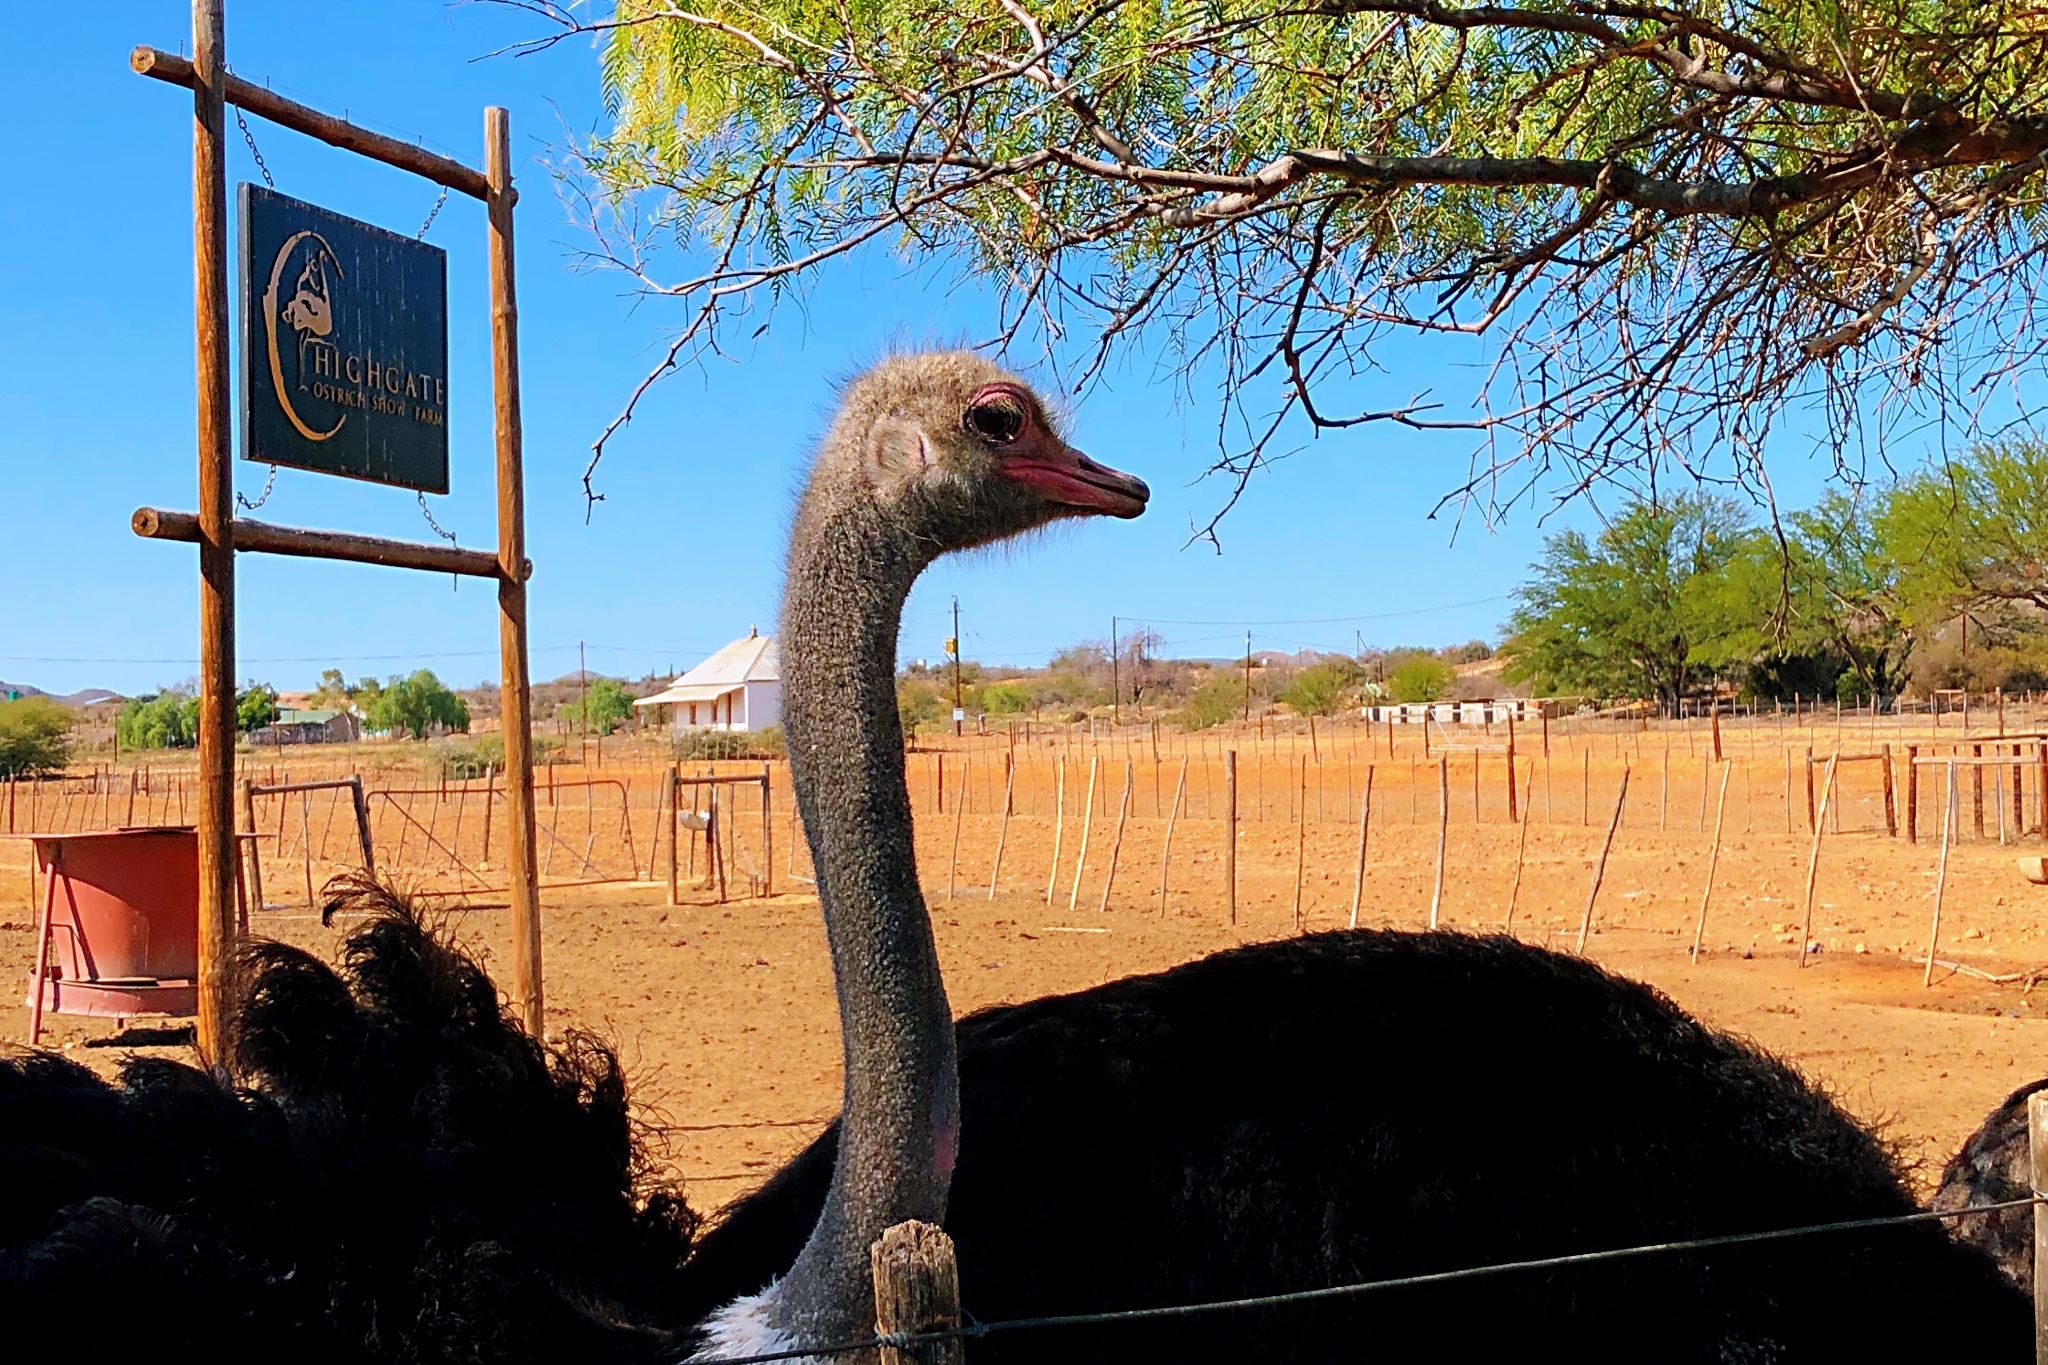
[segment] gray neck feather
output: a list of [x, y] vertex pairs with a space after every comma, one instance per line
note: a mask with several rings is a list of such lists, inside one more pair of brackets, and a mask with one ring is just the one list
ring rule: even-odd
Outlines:
[[894, 675], [901, 607], [931, 551], [895, 524], [864, 491], [812, 488], [792, 532], [780, 641], [784, 688], [783, 717], [795, 793], [813, 858], [835, 974], [843, 1033], [844, 1083], [842, 1126], [834, 1181], [811, 1237], [773, 1297], [774, 1325], [806, 1345], [859, 1339], [874, 1329], [868, 1248], [886, 1227], [911, 1218], [938, 1222], [945, 1210], [957, 1130], [958, 1084], [954, 1034], [927, 911], [918, 882]]

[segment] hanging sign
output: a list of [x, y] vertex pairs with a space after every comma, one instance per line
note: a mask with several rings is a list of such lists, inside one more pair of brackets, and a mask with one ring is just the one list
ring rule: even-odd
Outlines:
[[441, 249], [244, 182], [239, 188], [241, 254], [243, 458], [435, 493], [448, 492], [446, 257]]

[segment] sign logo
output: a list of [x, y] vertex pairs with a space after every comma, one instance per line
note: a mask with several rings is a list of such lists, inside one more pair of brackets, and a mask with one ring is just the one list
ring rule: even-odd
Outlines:
[[239, 186], [243, 323], [243, 458], [438, 493], [447, 492], [446, 253], [434, 247], [249, 184]]

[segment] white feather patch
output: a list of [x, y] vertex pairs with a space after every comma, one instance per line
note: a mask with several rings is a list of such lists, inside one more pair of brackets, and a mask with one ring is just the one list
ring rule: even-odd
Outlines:
[[[797, 1349], [798, 1343], [769, 1321], [778, 1285], [772, 1283], [757, 1294], [740, 1297], [709, 1315], [701, 1324], [705, 1343], [688, 1359], [692, 1362], [709, 1362], [770, 1354]], [[791, 1358], [789, 1365], [835, 1365], [822, 1357]]]

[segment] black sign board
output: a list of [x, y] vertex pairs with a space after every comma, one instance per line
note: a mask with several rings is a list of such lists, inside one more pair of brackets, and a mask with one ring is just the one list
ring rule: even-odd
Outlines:
[[448, 492], [446, 258], [443, 250], [247, 183], [240, 185], [243, 402], [243, 458], [437, 493]]

